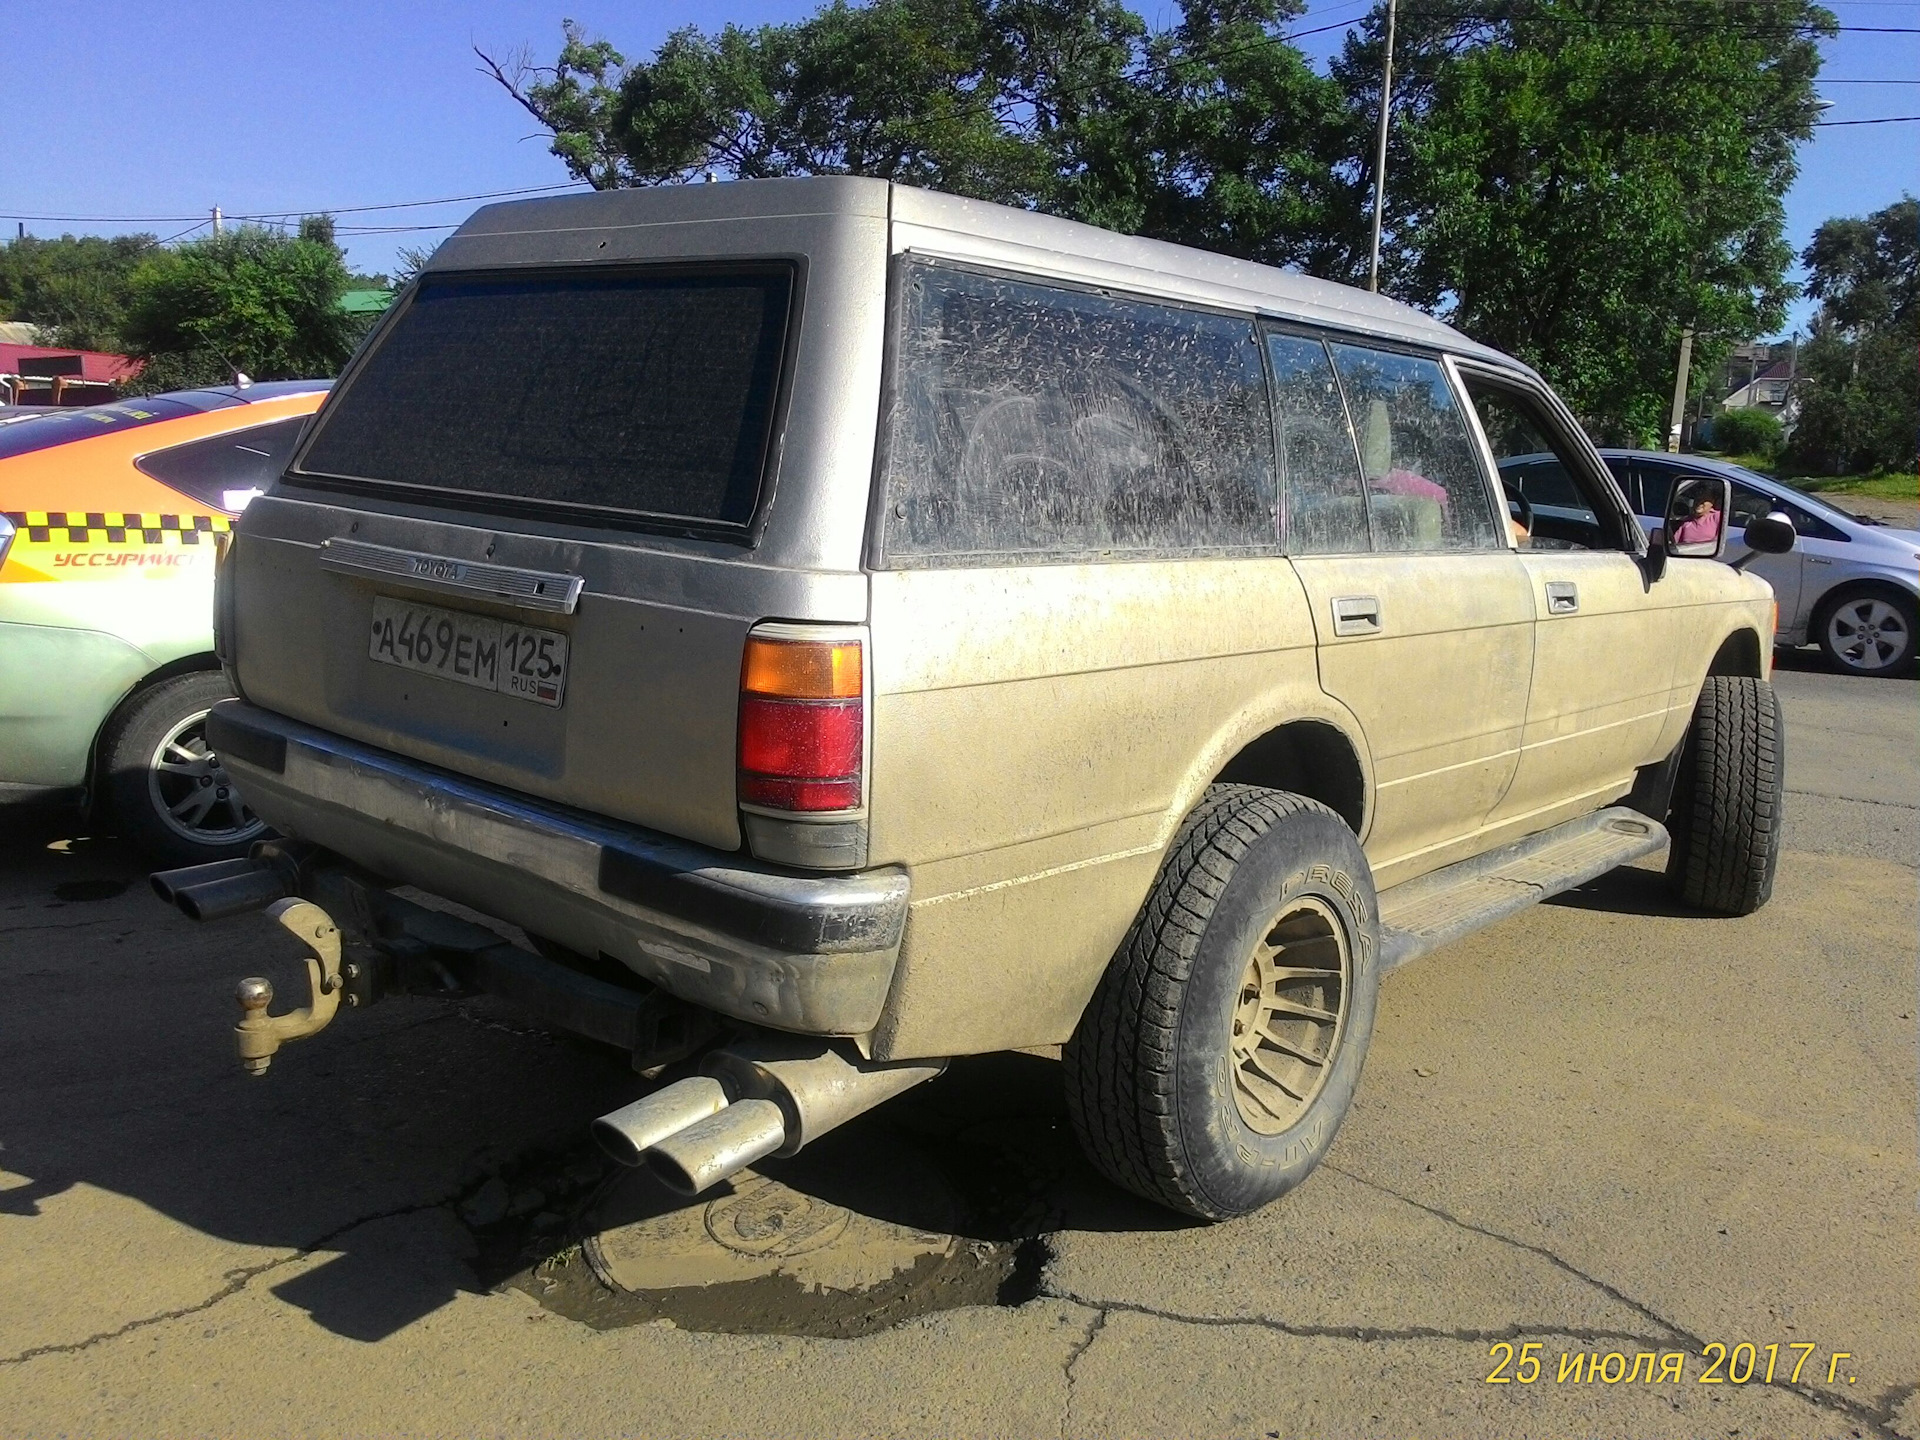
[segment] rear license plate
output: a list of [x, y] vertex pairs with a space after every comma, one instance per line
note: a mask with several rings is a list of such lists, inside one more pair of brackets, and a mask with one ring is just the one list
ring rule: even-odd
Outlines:
[[374, 596], [369, 656], [371, 660], [558, 708], [564, 700], [569, 641], [564, 634], [475, 615]]

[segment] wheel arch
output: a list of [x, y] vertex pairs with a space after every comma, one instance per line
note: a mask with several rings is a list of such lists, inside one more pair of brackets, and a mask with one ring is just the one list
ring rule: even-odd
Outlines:
[[1208, 783], [1242, 783], [1286, 791], [1319, 801], [1342, 817], [1357, 838], [1365, 836], [1372, 791], [1362, 749], [1344, 727], [1328, 716], [1309, 714], [1290, 718], [1244, 740], [1212, 775]]
[[100, 722], [90, 743], [86, 785], [86, 809], [90, 820], [98, 818], [103, 800], [102, 778], [106, 738], [125, 711], [155, 686], [182, 675], [221, 668], [218, 657], [209, 650], [176, 657], [147, 672], [117, 700]]
[[1724, 638], [1705, 672], [1706, 676], [1732, 676], [1759, 679], [1766, 678], [1762, 643], [1757, 631], [1743, 626], [1734, 630]]

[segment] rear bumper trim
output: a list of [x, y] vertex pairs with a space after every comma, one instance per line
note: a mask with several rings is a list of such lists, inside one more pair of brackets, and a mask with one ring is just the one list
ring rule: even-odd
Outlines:
[[517, 795], [231, 700], [209, 716], [208, 735], [261, 817], [284, 831], [315, 842], [388, 877], [418, 886], [588, 953], [605, 952], [678, 997], [751, 1022], [815, 1034], [861, 1035], [878, 1023], [905, 925], [909, 882], [904, 870], [884, 869], [832, 876], [797, 875], [643, 829]]

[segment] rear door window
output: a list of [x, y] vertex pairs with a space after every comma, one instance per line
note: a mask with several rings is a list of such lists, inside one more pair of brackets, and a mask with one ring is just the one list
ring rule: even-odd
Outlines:
[[237, 513], [279, 475], [292, 452], [307, 417], [299, 416], [170, 447], [141, 456], [134, 462], [138, 469], [169, 487], [214, 508]]
[[591, 519], [626, 517], [725, 528], [744, 528], [753, 514], [761, 486], [794, 288], [793, 267], [782, 264], [747, 269], [426, 279], [344, 389], [334, 396], [298, 468], [300, 475], [423, 492], [442, 503], [461, 496], [479, 508], [578, 512]]
[[888, 564], [977, 564], [995, 557], [1068, 559], [1277, 548], [1271, 432], [1259, 346], [1251, 319], [917, 262], [904, 270], [888, 424], [883, 551]]
[[1496, 548], [1504, 545], [1472, 440], [1441, 365], [1429, 358], [1335, 342], [1330, 346], [1357, 439], [1375, 551], [1423, 551]]

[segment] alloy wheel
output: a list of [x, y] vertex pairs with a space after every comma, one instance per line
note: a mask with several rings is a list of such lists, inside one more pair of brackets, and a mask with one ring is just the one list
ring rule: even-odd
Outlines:
[[172, 831], [196, 845], [213, 846], [238, 844], [265, 834], [267, 827], [247, 806], [205, 736], [205, 722], [209, 711], [202, 710], [179, 721], [158, 743], [148, 763], [148, 791], [155, 815]]
[[1292, 902], [1256, 942], [1248, 959], [1231, 1023], [1230, 1051], [1234, 1100], [1241, 1119], [1258, 1134], [1277, 1135], [1299, 1121], [1324, 1086], [1343, 1035], [1351, 986], [1351, 955], [1344, 927], [1332, 909], [1315, 898], [1303, 897]]
[[1844, 601], [1834, 609], [1827, 620], [1827, 638], [1830, 650], [1848, 668], [1861, 672], [1877, 672], [1890, 666], [1906, 651], [1910, 638], [1908, 621], [1894, 605], [1879, 597], [1865, 596]]

